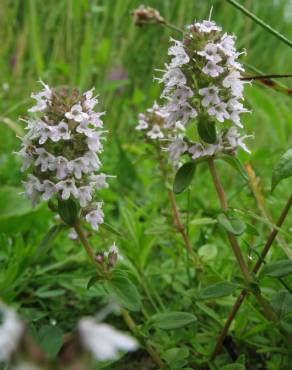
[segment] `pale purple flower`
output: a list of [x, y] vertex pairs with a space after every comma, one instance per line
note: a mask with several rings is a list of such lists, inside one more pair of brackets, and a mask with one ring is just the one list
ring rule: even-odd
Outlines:
[[60, 191], [61, 191], [61, 196], [63, 200], [65, 200], [69, 199], [71, 195], [75, 197], [76, 199], [78, 196], [78, 190], [76, 186], [75, 181], [72, 179], [68, 179], [58, 182], [56, 185], [57, 190]]
[[205, 107], [209, 106], [211, 104], [215, 105], [219, 103], [220, 103], [219, 92], [219, 91], [218, 87], [214, 85], [211, 85], [205, 88], [199, 89], [199, 94], [204, 97], [203, 98], [202, 101], [202, 105]]
[[8, 361], [12, 355], [16, 350], [18, 346], [24, 331], [24, 324], [20, 320], [17, 315], [15, 311], [9, 308], [0, 301], [0, 315], [1, 319], [0, 324], [0, 363]]
[[217, 77], [224, 72], [224, 68], [217, 64], [212, 61], [208, 61], [208, 62], [202, 70], [205, 74], [210, 76], [213, 77]]
[[43, 112], [47, 110], [49, 104], [50, 104], [52, 97], [52, 91], [49, 86], [40, 81], [44, 88], [43, 90], [36, 94], [34, 93], [32, 93], [31, 97], [36, 100], [37, 104], [28, 110], [30, 112]]
[[215, 22], [208, 20], [203, 20], [205, 21], [195, 23], [194, 25], [199, 32], [205, 33], [209, 33], [213, 31], [219, 32], [222, 30]]
[[81, 207], [85, 207], [92, 199], [92, 194], [93, 188], [92, 190], [91, 186], [83, 186], [78, 188], [78, 197]]
[[160, 139], [164, 138], [163, 132], [161, 130], [159, 125], [155, 124], [147, 133], [147, 136], [150, 137], [150, 138], [155, 140], [156, 139]]
[[56, 185], [51, 181], [49, 180], [44, 180], [44, 181], [41, 186], [42, 198], [43, 200], [47, 201], [53, 197], [57, 191]]
[[78, 330], [80, 335], [82, 346], [83, 344], [84, 348], [91, 352], [92, 356], [97, 360], [102, 361], [109, 360], [113, 360], [117, 358], [120, 351], [133, 351], [138, 348], [138, 344], [136, 340], [128, 335], [125, 334], [118, 331], [109, 325], [95, 322], [97, 321], [93, 318], [88, 317], [80, 320], [78, 326]]
[[76, 122], [82, 122], [86, 120], [88, 120], [89, 116], [87, 113], [83, 112], [83, 109], [80, 103], [73, 105], [70, 111], [65, 113], [65, 117], [68, 119], [73, 120]]
[[227, 110], [226, 111], [227, 105], [227, 104], [223, 102], [220, 103], [214, 106], [211, 106], [208, 110], [208, 114], [212, 116], [215, 116], [218, 121], [220, 122], [224, 122], [224, 120], [229, 118], [229, 114]]
[[103, 204], [102, 202], [98, 202], [93, 205], [94, 208], [91, 211], [86, 214], [85, 218], [88, 223], [91, 224], [92, 228], [96, 230], [98, 230], [100, 224], [102, 224], [104, 220], [104, 214], [102, 208]]
[[212, 43], [208, 43], [202, 51], [197, 52], [198, 55], [203, 56], [208, 60], [214, 63], [218, 63], [218, 62], [222, 61], [222, 59], [220, 55], [218, 53], [218, 48], [217, 44]]
[[45, 149], [41, 147], [35, 149], [35, 153], [37, 154], [37, 157], [35, 161], [35, 166], [40, 166], [42, 172], [44, 172], [48, 170], [55, 161], [56, 160], [54, 156], [45, 150]]

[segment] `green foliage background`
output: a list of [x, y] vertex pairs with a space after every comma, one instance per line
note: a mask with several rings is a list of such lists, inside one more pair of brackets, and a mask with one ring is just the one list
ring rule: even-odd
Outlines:
[[[39, 258], [35, 257], [36, 251], [48, 229], [55, 224], [53, 215], [44, 204], [33, 210], [19, 193], [21, 189], [20, 160], [12, 153], [20, 147], [16, 136], [22, 134], [24, 125], [17, 117], [27, 117], [26, 109], [31, 105], [30, 93], [39, 89], [37, 82], [40, 78], [52, 86], [64, 85], [84, 90], [95, 86], [100, 96], [101, 110], [106, 110], [105, 127], [110, 131], [103, 158], [105, 172], [118, 176], [110, 181], [110, 188], [100, 194], [105, 203], [106, 222], [123, 234], [122, 238], [103, 229], [91, 238], [94, 248], [102, 250], [115, 240], [129, 260], [128, 268], [143, 297], [147, 315], [153, 314], [149, 295], [161, 309], [166, 306], [174, 310], [191, 311], [201, 318], [194, 328], [195, 336], [178, 331], [167, 339], [157, 336], [157, 346], [162, 351], [173, 346], [185, 337], [202, 358], [207, 355], [215, 344], [216, 336], [235, 297], [229, 296], [218, 300], [209, 306], [196, 302], [196, 295], [202, 286], [192, 285], [192, 277], [183, 262], [185, 258], [181, 239], [173, 232], [170, 209], [166, 192], [153, 156], [135, 130], [137, 115], [151, 105], [159, 97], [160, 85], [152, 81], [156, 70], [165, 65], [170, 37], [181, 37], [173, 31], [154, 25], [137, 28], [128, 14], [141, 3], [135, 0], [26, 0], [2, 0], [0, 4], [0, 61], [0, 292], [0, 298], [18, 308], [36, 331], [43, 325], [56, 322], [65, 332], [73, 328], [78, 317], [94, 313], [107, 302], [102, 290], [97, 284], [88, 291], [87, 283], [93, 273], [86, 256], [78, 244], [69, 240], [64, 231]], [[239, 156], [241, 161], [250, 160], [261, 181], [267, 207], [275, 220], [291, 191], [291, 182], [285, 180], [271, 195], [270, 190], [272, 168], [282, 153], [291, 147], [292, 113], [292, 97], [255, 83], [246, 88], [246, 101], [253, 114], [245, 114], [244, 121], [247, 132], [255, 135], [248, 143], [253, 153], [249, 156], [241, 152]], [[194, 21], [208, 18], [211, 5], [213, 5], [213, 18], [228, 32], [234, 33], [238, 38], [237, 45], [239, 49], [246, 48], [248, 53], [244, 61], [266, 74], [292, 72], [291, 49], [239, 12], [224, 0], [148, 0], [145, 4], [156, 8], [171, 22], [181, 27]], [[194, 249], [205, 255], [206, 269], [201, 285], [205, 286], [224, 280], [238, 280], [238, 269], [224, 237], [216, 224], [203, 224], [218, 213], [219, 206], [207, 168], [203, 166], [197, 170], [191, 191], [176, 197], [184, 217], [189, 214], [189, 230]], [[253, 299], [249, 299], [242, 308], [232, 327], [233, 336], [246, 346], [246, 352], [261, 349], [262, 354], [277, 346], [273, 330], [260, 314]], [[241, 3], [283, 34], [289, 36], [292, 30], [292, 5], [290, 0], [242, 0]], [[260, 214], [250, 190], [232, 168], [220, 163], [219, 167], [231, 206]], [[245, 236], [241, 238], [242, 250], [253, 259], [257, 258], [248, 245], [259, 249], [270, 229], [266, 223], [254, 221], [260, 236]], [[286, 349], [280, 349], [269, 362], [269, 369], [283, 369], [288, 364]], [[266, 279], [264, 283], [264, 291], [269, 297], [282, 287], [277, 281]], [[270, 261], [288, 257], [277, 241], [269, 256]], [[291, 221], [291, 215], [284, 226], [285, 249], [289, 250]], [[118, 327], [125, 328], [119, 317], [114, 316], [109, 319]], [[285, 84], [291, 87], [291, 81], [280, 80]], [[225, 356], [221, 363], [229, 363]]]

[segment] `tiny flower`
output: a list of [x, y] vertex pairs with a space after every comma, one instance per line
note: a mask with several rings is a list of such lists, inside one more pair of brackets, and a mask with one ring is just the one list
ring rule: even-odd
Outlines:
[[224, 120], [229, 118], [229, 114], [226, 109], [227, 108], [227, 104], [223, 102], [209, 108], [208, 111], [209, 115], [214, 116], [215, 116], [218, 121], [220, 122], [224, 122]]
[[74, 180], [66, 179], [68, 180], [61, 181], [56, 184], [56, 187], [58, 191], [61, 191], [61, 196], [63, 200], [69, 199], [71, 195], [77, 198], [78, 196], [78, 190], [77, 188]]
[[218, 47], [216, 44], [212, 43], [208, 43], [202, 51], [197, 52], [197, 54], [198, 54], [205, 57], [208, 60], [216, 64], [222, 60], [221, 56], [218, 53]]
[[154, 125], [151, 130], [147, 132], [147, 136], [148, 136], [152, 139], [156, 139], [160, 138], [160, 139], [164, 137], [164, 136], [159, 126], [160, 125]]
[[44, 180], [44, 181], [41, 186], [42, 198], [42, 199], [47, 201], [48, 200], [52, 198], [53, 196], [57, 191], [56, 185], [51, 181], [49, 180]]
[[99, 226], [99, 225], [103, 223], [104, 215], [102, 208], [103, 203], [102, 202], [98, 202], [93, 205], [93, 209], [88, 212], [85, 217], [87, 222], [91, 225], [93, 229], [98, 230]]
[[237, 147], [241, 147], [242, 149], [248, 153], [250, 153], [250, 151], [246, 145], [243, 141], [245, 139], [249, 137], [252, 137], [252, 135], [248, 135], [240, 136], [240, 135], [235, 127], [231, 127], [228, 131], [226, 137], [228, 141], [232, 148], [236, 149]]
[[72, 228], [69, 233], [68, 235], [71, 240], [77, 240], [78, 238], [78, 236], [75, 230], [75, 229]]
[[208, 62], [202, 70], [205, 74], [210, 76], [213, 77], [217, 77], [224, 72], [224, 68], [212, 61], [208, 61]]
[[111, 177], [108, 175], [106, 175], [102, 173], [95, 175], [90, 176], [90, 184], [94, 189], [98, 190], [109, 187], [108, 186], [108, 184], [106, 181], [107, 177]]
[[176, 44], [169, 48], [168, 53], [169, 55], [173, 55], [174, 57], [171, 62], [171, 67], [178, 67], [189, 62], [190, 59], [183, 46], [182, 42], [178, 41], [174, 39], [170, 39]]
[[194, 160], [202, 156], [204, 152], [204, 148], [202, 144], [198, 143], [193, 144], [188, 150], [189, 153], [192, 154], [192, 159], [194, 159]]
[[91, 186], [83, 186], [78, 188], [78, 198], [80, 202], [81, 207], [85, 207], [92, 199], [92, 190]]
[[171, 159], [173, 162], [178, 162], [179, 159], [182, 154], [188, 150], [188, 145], [180, 138], [178, 137], [174, 139], [168, 147], [168, 151]]
[[137, 349], [138, 345], [135, 339], [125, 334], [118, 331], [112, 327], [106, 324], [98, 323], [92, 318], [88, 317], [89, 318], [84, 318], [79, 321], [78, 328], [79, 333], [82, 344], [86, 350], [90, 351], [92, 355], [96, 360], [103, 361], [108, 360], [112, 360], [116, 359], [120, 351], [133, 351]]
[[73, 105], [70, 111], [65, 113], [65, 117], [68, 119], [73, 120], [76, 122], [81, 122], [87, 120], [89, 117], [87, 113], [83, 112], [81, 104], [77, 104]]
[[30, 112], [45, 112], [49, 105], [51, 101], [52, 97], [52, 91], [49, 87], [49, 86], [45, 84], [41, 81], [42, 86], [43, 84], [44, 89], [40, 92], [36, 94], [34, 94], [34, 93], [30, 96], [37, 101], [37, 104], [28, 110]]
[[140, 113], [138, 117], [139, 119], [139, 123], [136, 127], [136, 130], [146, 130], [148, 127], [147, 117], [143, 114]]
[[205, 88], [199, 89], [199, 94], [204, 97], [202, 100], [202, 105], [205, 107], [209, 106], [211, 104], [215, 105], [221, 102], [218, 94], [219, 92], [219, 90], [217, 86], [213, 85], [210, 86]]
[[52, 129], [50, 137], [52, 141], [57, 142], [61, 140], [69, 140], [70, 138], [70, 134], [67, 123], [66, 123], [62, 121], [57, 126]]
[[8, 361], [15, 350], [16, 350], [24, 330], [24, 326], [17, 316], [15, 312], [0, 302], [0, 363]]
[[100, 152], [103, 150], [103, 146], [101, 142], [101, 134], [97, 132], [93, 132], [91, 136], [87, 138], [87, 141], [88, 147], [91, 151]]
[[217, 26], [215, 22], [209, 20], [205, 20], [201, 23], [195, 23], [194, 25], [199, 32], [205, 33], [209, 33], [213, 31], [219, 32], [221, 31], [221, 27]]
[[55, 157], [44, 149], [45, 148], [37, 148], [36, 147], [35, 152], [37, 155], [37, 157], [35, 161], [35, 166], [40, 166], [41, 171], [43, 172], [47, 171], [55, 160]]

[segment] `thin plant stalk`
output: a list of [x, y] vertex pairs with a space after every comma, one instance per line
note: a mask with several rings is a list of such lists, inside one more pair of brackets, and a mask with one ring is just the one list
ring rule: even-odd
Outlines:
[[289, 46], [292, 47], [292, 41], [283, 35], [266, 23], [261, 19], [247, 9], [236, 1], [234, 0], [225, 0], [228, 2], [239, 10], [254, 21], [256, 23], [262, 27], [267, 31]]
[[[241, 250], [236, 238], [231, 232], [227, 232], [228, 238], [230, 242], [233, 252], [236, 258], [242, 273], [247, 284], [255, 283], [253, 276], [249, 270], [247, 265], [241, 252]], [[252, 291], [259, 304], [262, 308], [264, 313], [268, 320], [272, 321], [287, 340], [292, 343], [292, 337], [289, 335], [281, 328], [280, 323], [278, 318], [269, 304], [256, 287]], [[225, 193], [218, 174], [215, 167], [212, 157], [208, 162], [209, 167], [213, 180], [223, 211], [228, 211], [228, 205]], [[267, 252], [265, 247], [263, 253], [265, 258]]]
[[[169, 200], [171, 205], [173, 216], [173, 218], [176, 229], [181, 235], [184, 242], [185, 248], [188, 254], [191, 259], [195, 264], [198, 272], [200, 269], [200, 264], [198, 260], [193, 251], [191, 243], [185, 227], [182, 222], [180, 216], [179, 212], [173, 191], [167, 188], [167, 192]], [[157, 148], [158, 158], [160, 168], [163, 179], [166, 184], [168, 180], [168, 178], [165, 161], [160, 152], [160, 148]]]
[[[165, 366], [158, 353], [148, 342], [148, 341], [143, 338], [134, 320], [126, 309], [122, 308], [121, 311], [125, 322], [128, 327], [140, 340], [148, 353], [157, 366], [162, 369], [166, 367]], [[95, 258], [94, 252], [85, 235], [80, 224], [79, 220], [74, 224], [74, 228], [78, 236], [80, 241], [89, 257], [93, 264], [95, 265], [98, 275], [101, 273], [99, 265]]]
[[[264, 197], [262, 193], [260, 185], [259, 180], [250, 162], [246, 162], [245, 164], [245, 168], [249, 179], [249, 184], [256, 202], [257, 206], [263, 217], [265, 217], [268, 221], [273, 222], [272, 216], [266, 207]], [[277, 235], [277, 240], [280, 246], [283, 250], [289, 259], [291, 259], [292, 257], [292, 252], [291, 252], [289, 247], [286, 242], [281, 236], [282, 235]], [[271, 230], [273, 230], [273, 227], [271, 227]]]
[[[252, 271], [255, 275], [257, 273], [263, 263], [265, 258], [278, 234], [279, 230], [288, 214], [289, 211], [292, 205], [292, 195], [291, 195], [282, 211], [280, 216], [276, 224], [277, 229], [273, 229], [268, 238], [263, 250], [256, 263]], [[228, 316], [224, 326], [217, 340], [215, 349], [212, 354], [212, 359], [214, 359], [221, 351], [223, 344], [225, 338], [228, 333], [230, 326], [248, 293], [246, 290], [242, 290], [234, 304]]]

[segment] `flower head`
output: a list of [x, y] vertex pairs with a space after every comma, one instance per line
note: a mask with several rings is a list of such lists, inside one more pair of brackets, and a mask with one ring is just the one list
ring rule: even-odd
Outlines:
[[34, 205], [42, 199], [47, 201], [55, 197], [61, 200], [72, 198], [78, 202], [86, 219], [96, 228], [103, 222], [102, 202], [93, 203], [95, 191], [107, 186], [107, 175], [99, 173], [101, 162], [99, 156], [103, 150], [104, 131], [101, 117], [104, 112], [96, 112], [95, 107], [98, 102], [97, 97], [93, 95], [94, 88], [80, 95], [76, 90], [70, 96], [67, 91], [54, 89], [43, 83], [44, 90], [32, 96], [38, 103], [28, 111], [37, 113], [38, 117], [27, 120], [26, 125], [27, 133], [22, 141], [22, 148], [18, 153], [23, 159], [22, 169], [28, 172], [27, 179], [24, 183], [26, 195], [31, 198]]
[[6, 306], [0, 302], [0, 362], [8, 361], [11, 356], [16, 349], [18, 345], [22, 335], [24, 328], [23, 324], [19, 319], [14, 311]]
[[[171, 39], [172, 44], [167, 52], [171, 57], [170, 61], [161, 77], [156, 79], [164, 86], [161, 94], [164, 104], [161, 108], [164, 122], [160, 125], [168, 129], [166, 137], [169, 142], [168, 150], [171, 161], [178, 162], [182, 154], [189, 153], [193, 159], [203, 156], [214, 155], [221, 151], [233, 153], [237, 147], [246, 148], [238, 138], [231, 141], [237, 145], [231, 145], [227, 137], [231, 138], [233, 130], [229, 131], [235, 125], [242, 128], [241, 114], [249, 111], [242, 105], [245, 81], [241, 80], [241, 73], [244, 69], [238, 58], [242, 53], [237, 52], [235, 46], [235, 37], [222, 32], [222, 28], [213, 21], [207, 20], [189, 25], [182, 41]], [[149, 121], [143, 115], [143, 121], [140, 121], [139, 129], [150, 130]], [[205, 131], [216, 130], [212, 138], [202, 135], [201, 127], [205, 127]], [[151, 127], [150, 136], [154, 129], [154, 137], [160, 138], [157, 128]], [[193, 141], [196, 134], [199, 140]]]
[[90, 317], [80, 319], [78, 326], [78, 331], [80, 336], [81, 342], [85, 349], [89, 351], [95, 359], [100, 361], [111, 360], [116, 359], [120, 351], [133, 351], [138, 348], [138, 344], [136, 340], [128, 335], [125, 334], [118, 331], [114, 328], [109, 325], [101, 323], [97, 323], [95, 319]]

